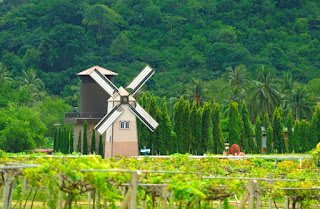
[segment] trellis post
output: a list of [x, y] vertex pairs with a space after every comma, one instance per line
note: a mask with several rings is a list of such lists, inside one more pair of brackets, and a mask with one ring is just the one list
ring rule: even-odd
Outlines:
[[11, 209], [12, 207], [12, 196], [13, 190], [12, 192], [13, 185], [13, 181], [11, 180], [11, 176], [9, 172], [10, 171], [5, 171], [5, 183], [3, 195], [3, 209]]
[[285, 206], [284, 204], [285, 209], [289, 209], [289, 197], [287, 196], [285, 196]]
[[129, 203], [130, 209], [136, 209], [137, 205], [137, 194], [138, 178], [138, 173], [139, 172], [135, 171], [131, 173], [131, 183], [130, 187], [132, 188], [131, 192], [130, 205]]
[[[59, 190], [58, 195], [58, 206], [57, 204], [58, 208], [58, 209], [62, 209], [62, 192], [63, 191]], [[59, 186], [61, 186], [63, 182], [63, 180], [61, 176], [59, 176]]]

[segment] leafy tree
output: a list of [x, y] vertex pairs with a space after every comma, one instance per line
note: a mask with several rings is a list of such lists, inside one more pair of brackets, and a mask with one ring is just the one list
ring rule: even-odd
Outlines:
[[299, 120], [295, 120], [294, 126], [293, 139], [292, 144], [293, 150], [296, 154], [297, 153], [301, 152], [300, 141], [301, 143], [301, 132], [300, 134], [301, 128], [300, 122]]
[[5, 108], [0, 108], [0, 148], [9, 152], [22, 152], [26, 150], [31, 150], [37, 147], [40, 147], [46, 144], [45, 138], [45, 134], [47, 130], [44, 124], [40, 119], [40, 114], [33, 109], [26, 106], [19, 106], [15, 104], [10, 104]]
[[[212, 143], [211, 140], [207, 142], [208, 150], [211, 151], [213, 151], [213, 153], [220, 154], [223, 152], [224, 148], [224, 139], [220, 125], [220, 107], [218, 103], [214, 103], [213, 105], [212, 120], [212, 135], [213, 133], [212, 139]], [[229, 138], [229, 142], [231, 145], [232, 141], [230, 143], [230, 139]]]
[[[155, 96], [153, 95], [151, 95], [150, 98], [149, 110], [148, 110], [151, 116], [157, 121], [159, 121], [160, 117], [160, 111], [157, 105]], [[154, 131], [155, 132], [150, 134], [150, 138], [149, 138], [152, 151], [152, 153], [157, 154], [158, 154], [160, 150], [159, 151], [160, 146], [159, 141], [159, 130], [157, 129]]]
[[102, 135], [100, 135], [99, 138], [99, 155], [103, 156], [101, 157], [104, 158], [104, 150], [103, 146]]
[[281, 107], [276, 107], [273, 114], [273, 118], [272, 123], [273, 133], [274, 149], [277, 150], [277, 153], [283, 153], [287, 151], [286, 148], [284, 139], [284, 135], [282, 123], [282, 107], [280, 106]]
[[318, 104], [315, 108], [315, 110], [312, 117], [311, 127], [312, 146], [315, 147], [320, 140], [320, 104]]
[[84, 123], [84, 127], [83, 140], [83, 149], [82, 147], [83, 151], [83, 154], [86, 155], [88, 154], [88, 145], [87, 132], [87, 128], [88, 124], [86, 120]]
[[54, 137], [54, 142], [53, 146], [55, 146], [53, 148], [55, 152], [57, 151], [58, 141], [58, 132], [59, 134], [58, 128], [55, 128]]
[[91, 154], [95, 153], [96, 151], [95, 147], [96, 149], [96, 136], [94, 128], [92, 132], [91, 147]]
[[262, 150], [262, 130], [261, 121], [259, 116], [257, 116], [255, 125], [255, 129], [256, 143], [257, 144], [256, 149], [256, 153], [260, 154]]

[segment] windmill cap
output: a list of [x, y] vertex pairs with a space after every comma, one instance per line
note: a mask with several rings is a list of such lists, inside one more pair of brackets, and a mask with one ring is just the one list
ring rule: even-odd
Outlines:
[[77, 75], [90, 75], [91, 72], [95, 70], [93, 69], [97, 69], [101, 74], [106, 75], [118, 75], [118, 73], [116, 73], [101, 67], [96, 65], [97, 66], [94, 66], [81, 72], [77, 73]]

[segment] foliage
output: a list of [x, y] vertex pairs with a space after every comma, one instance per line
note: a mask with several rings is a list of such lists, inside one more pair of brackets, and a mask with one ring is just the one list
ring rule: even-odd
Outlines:
[[244, 147], [247, 152], [251, 152], [251, 153], [255, 152], [256, 148], [256, 144], [253, 139], [253, 134], [252, 125], [250, 119], [249, 114], [245, 101], [243, 101], [241, 107], [241, 116], [244, 127], [245, 137], [246, 143], [246, 147]]
[[257, 116], [255, 125], [255, 130], [256, 142], [257, 146], [256, 147], [256, 153], [259, 154], [262, 152], [262, 130], [261, 121], [259, 116]]
[[276, 107], [273, 114], [272, 126], [273, 130], [273, 147], [276, 151], [278, 153], [283, 153], [287, 151], [287, 150], [284, 139], [284, 133], [282, 123], [282, 107], [280, 106], [281, 107]]
[[83, 151], [81, 152], [85, 155], [89, 154], [88, 153], [88, 135], [87, 130], [88, 132], [87, 128], [88, 130], [88, 125], [87, 121], [84, 121], [84, 127], [83, 138], [83, 142], [82, 147], [83, 145], [82, 149]]

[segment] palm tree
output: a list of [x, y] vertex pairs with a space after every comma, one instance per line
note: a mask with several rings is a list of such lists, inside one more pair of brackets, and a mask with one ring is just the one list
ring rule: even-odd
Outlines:
[[31, 93], [37, 92], [38, 91], [44, 87], [42, 80], [36, 77], [36, 73], [35, 70], [31, 69], [30, 69], [26, 71], [22, 70], [22, 76], [17, 77], [18, 82], [21, 88], [26, 87], [30, 92]]
[[283, 95], [287, 95], [291, 94], [291, 93], [293, 90], [295, 86], [295, 83], [292, 77], [287, 73], [285, 73], [283, 77], [284, 78], [279, 81], [280, 89], [280, 90]]
[[207, 88], [207, 84], [202, 81], [203, 80], [196, 79], [192, 79], [191, 83], [187, 86], [186, 93], [186, 97], [191, 99], [191, 101], [197, 101], [198, 104], [201, 105], [204, 103], [204, 99], [208, 98], [207, 97], [208, 90]]
[[258, 115], [263, 115], [268, 112], [268, 115], [272, 115], [274, 108], [279, 105], [281, 100], [281, 96], [278, 90], [274, 76], [274, 72], [270, 69], [268, 68], [264, 68], [264, 66], [262, 66], [257, 79], [252, 83], [254, 84], [252, 88], [251, 88], [249, 92], [251, 96], [250, 97], [250, 106], [252, 110], [253, 114], [253, 118], [254, 118]]
[[9, 77], [10, 75], [9, 71], [7, 71], [2, 65], [2, 63], [0, 63], [0, 79], [1, 83], [3, 81], [9, 81], [13, 79]]
[[227, 74], [227, 78], [229, 81], [227, 85], [224, 87], [238, 88], [242, 88], [246, 89], [250, 83], [251, 81], [249, 77], [248, 76], [246, 67], [243, 65], [238, 65], [240, 66], [236, 66], [234, 69], [230, 67], [229, 67], [225, 69], [230, 72]]
[[295, 119], [306, 119], [311, 117], [313, 108], [316, 104], [316, 102], [312, 101], [310, 95], [311, 94], [306, 91], [306, 89], [300, 86], [298, 87], [292, 91], [292, 93], [285, 97], [284, 103], [284, 107], [285, 107], [284, 111], [287, 112], [290, 110], [292, 110], [293, 115]]

